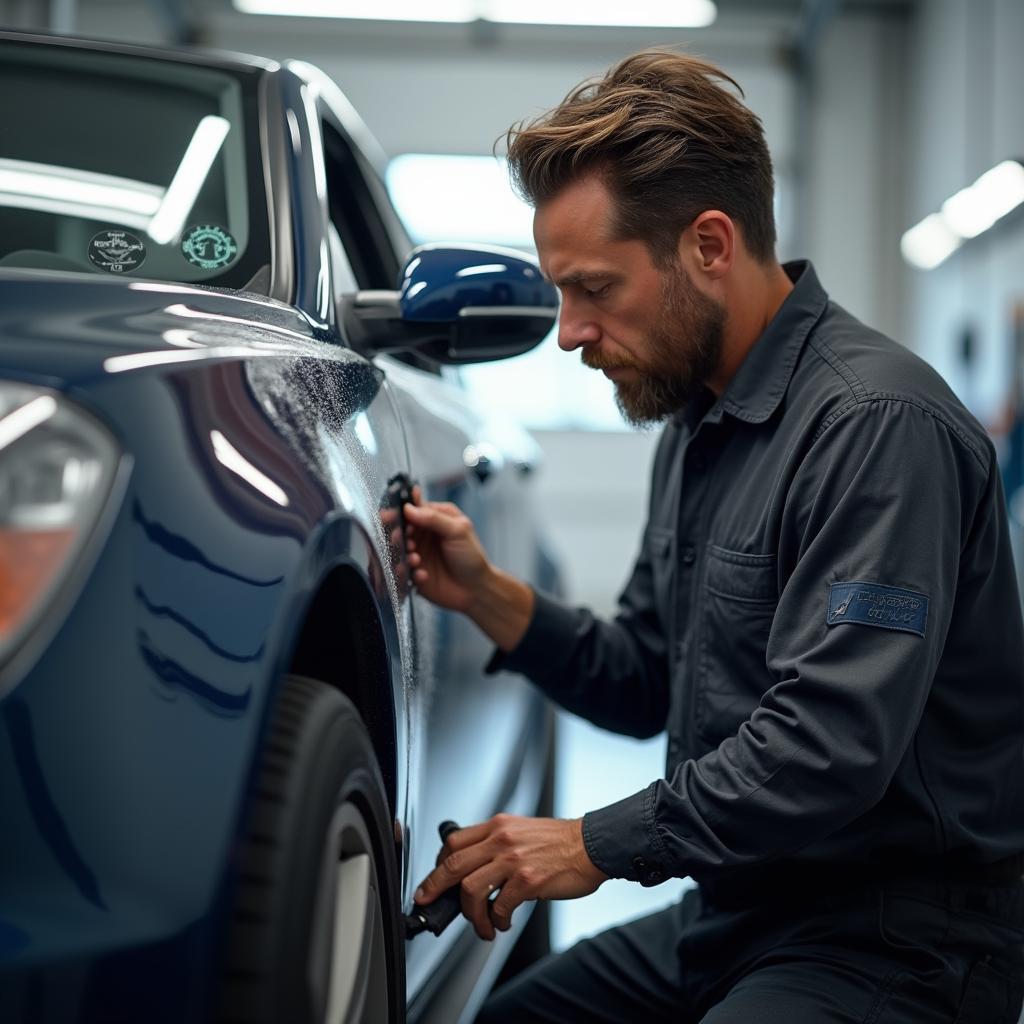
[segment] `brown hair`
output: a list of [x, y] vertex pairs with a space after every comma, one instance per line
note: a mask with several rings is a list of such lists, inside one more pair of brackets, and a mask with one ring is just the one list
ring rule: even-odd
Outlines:
[[743, 96], [740, 86], [722, 70], [700, 58], [662, 50], [646, 50], [626, 58], [600, 79], [581, 83], [553, 110], [530, 123], [518, 122], [507, 133], [509, 167], [514, 188], [534, 206], [544, 203], [571, 182], [590, 172], [600, 173], [616, 199], [616, 236], [645, 240], [658, 266], [674, 264], [680, 234], [703, 210], [720, 209], [740, 226], [748, 251], [763, 264], [774, 258], [775, 240], [772, 164], [759, 118], [723, 85], [728, 82]]

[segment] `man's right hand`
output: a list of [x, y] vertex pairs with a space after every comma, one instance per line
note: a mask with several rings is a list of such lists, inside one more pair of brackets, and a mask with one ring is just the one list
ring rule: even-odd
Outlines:
[[428, 600], [449, 609], [465, 612], [469, 610], [491, 567], [471, 521], [457, 506], [449, 502], [422, 502], [420, 489], [416, 486], [413, 491], [414, 503], [406, 503], [403, 510], [406, 522], [406, 548], [414, 582], [419, 593]]
[[467, 614], [501, 650], [510, 651], [519, 643], [526, 631], [533, 613], [534, 593], [529, 586], [497, 568], [490, 563], [470, 520], [458, 507], [450, 503], [422, 502], [420, 488], [413, 490], [413, 503], [406, 503], [403, 508], [406, 525], [406, 550], [414, 584], [420, 595], [437, 605]]

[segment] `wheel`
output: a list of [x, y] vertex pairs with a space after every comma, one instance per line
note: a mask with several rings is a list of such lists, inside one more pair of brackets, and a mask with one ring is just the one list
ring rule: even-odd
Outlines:
[[290, 676], [284, 681], [261, 757], [255, 795], [239, 857], [237, 892], [229, 932], [218, 1020], [226, 1024], [387, 1024], [404, 1021], [404, 948], [400, 926], [399, 885], [391, 819], [370, 738], [355, 707], [340, 692], [317, 680]]

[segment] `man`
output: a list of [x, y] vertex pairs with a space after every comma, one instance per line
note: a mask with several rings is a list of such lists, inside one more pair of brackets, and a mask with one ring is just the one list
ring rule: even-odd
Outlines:
[[519, 188], [535, 205], [535, 238], [543, 272], [562, 292], [559, 344], [614, 380], [621, 411], [636, 424], [667, 421], [655, 458], [648, 521], [640, 554], [613, 622], [564, 606], [490, 565], [467, 519], [451, 504], [407, 505], [413, 578], [424, 597], [470, 616], [499, 647], [495, 665], [524, 673], [562, 706], [614, 731], [643, 737], [669, 731], [666, 778], [576, 821], [499, 817], [456, 831], [416, 899], [424, 903], [461, 881], [464, 911], [482, 938], [493, 938], [523, 900], [581, 897], [612, 876], [648, 885], [688, 874], [700, 883], [676, 906], [611, 930], [531, 967], [490, 998], [481, 1021], [808, 1022], [1016, 1022], [1024, 976], [1024, 634], [997, 465], [988, 437], [929, 366], [830, 302], [807, 262], [780, 266], [775, 259], [771, 164], [758, 119], [726, 88], [728, 75], [692, 57], [650, 51], [633, 56], [537, 122], [510, 131], [510, 166]]

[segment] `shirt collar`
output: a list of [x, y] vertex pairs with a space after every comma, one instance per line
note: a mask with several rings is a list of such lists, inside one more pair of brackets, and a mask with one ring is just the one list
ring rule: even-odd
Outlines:
[[723, 394], [707, 413], [707, 420], [720, 421], [724, 411], [748, 423], [762, 423], [774, 413], [786, 392], [798, 358], [807, 338], [825, 310], [828, 299], [810, 262], [803, 260], [784, 264], [783, 268], [795, 286], [741, 364]]

